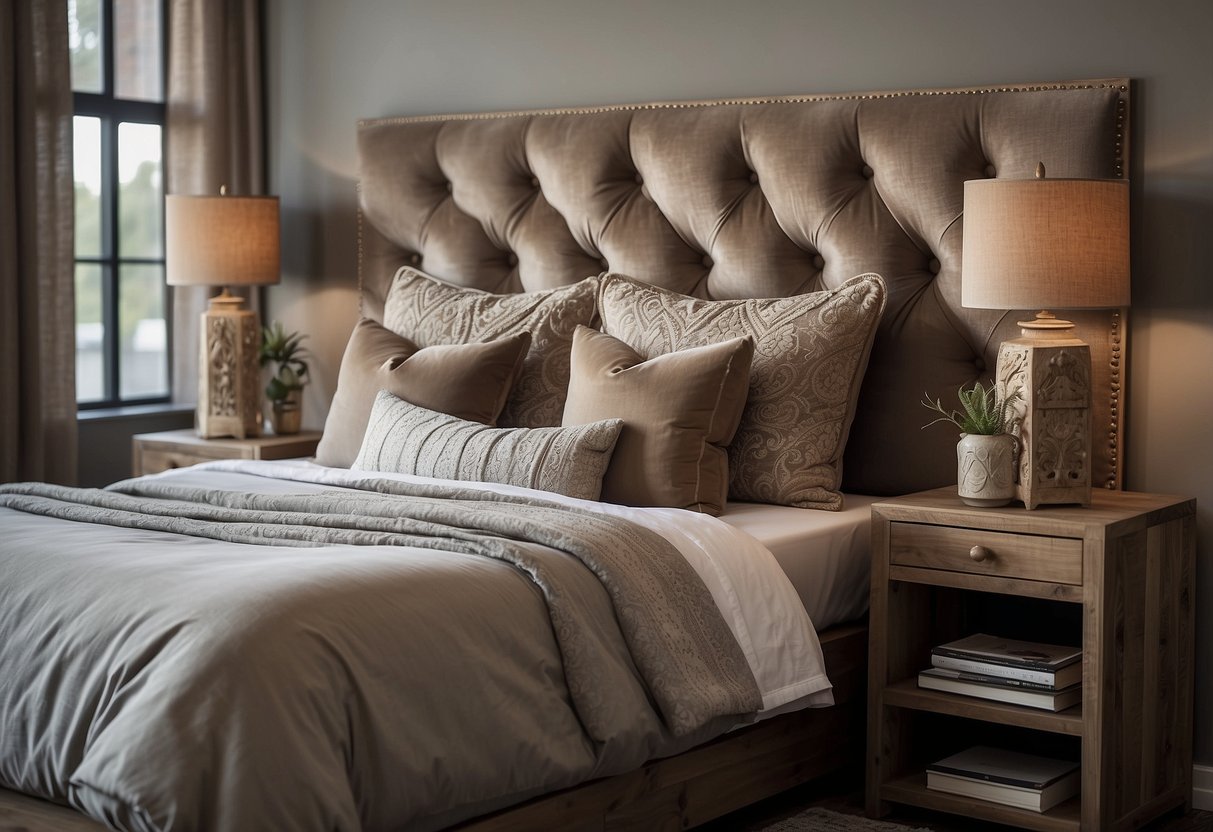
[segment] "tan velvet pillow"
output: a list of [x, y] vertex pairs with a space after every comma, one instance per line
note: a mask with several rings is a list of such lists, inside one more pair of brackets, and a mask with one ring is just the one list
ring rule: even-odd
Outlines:
[[531, 293], [497, 295], [477, 290], [461, 288], [406, 267], [397, 271], [385, 303], [384, 326], [424, 347], [440, 344], [462, 344], [488, 340], [525, 331], [532, 333], [532, 342], [520, 375], [499, 421], [504, 426], [538, 427], [559, 425], [569, 376], [569, 353], [576, 325], [590, 325], [595, 315], [596, 277], [568, 286]]
[[524, 332], [485, 343], [431, 346], [423, 349], [368, 319], [361, 319], [352, 334], [341, 362], [337, 388], [316, 454], [318, 464], [348, 468], [357, 457], [376, 396], [381, 389], [414, 404], [466, 420], [493, 425], [501, 413], [531, 341], [530, 333]]
[[623, 340], [647, 358], [743, 335], [755, 339], [748, 400], [735, 439], [729, 447], [732, 499], [834, 510], [842, 508], [841, 479], [843, 453], [875, 333], [885, 305], [885, 285], [877, 275], [858, 275], [834, 290], [776, 299], [708, 301], [689, 297], [618, 275], [601, 276], [598, 306], [603, 331]]
[[377, 397], [354, 469], [411, 474], [453, 480], [500, 483], [537, 489], [588, 500], [599, 500], [602, 481], [622, 424], [617, 418], [574, 427], [520, 428], [494, 428], [415, 406], [381, 390]]
[[726, 446], [734, 437], [746, 399], [753, 344], [749, 336], [662, 355], [646, 361], [623, 341], [584, 327], [578, 327], [572, 345], [572, 374], [562, 422], [569, 426], [610, 418], [623, 418], [624, 424], [603, 484], [603, 501], [629, 505], [685, 508], [717, 515], [725, 506], [729, 479]]

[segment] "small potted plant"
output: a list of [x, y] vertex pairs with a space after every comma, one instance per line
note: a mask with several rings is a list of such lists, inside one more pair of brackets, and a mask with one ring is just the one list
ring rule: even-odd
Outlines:
[[301, 391], [307, 381], [308, 365], [305, 359], [306, 351], [300, 344], [305, 336], [296, 332], [286, 333], [281, 323], [276, 320], [271, 326], [263, 328], [263, 338], [260, 351], [260, 363], [263, 368], [269, 365], [273, 365], [273, 373], [265, 389], [265, 393], [270, 403], [270, 420], [274, 434], [286, 435], [298, 433], [301, 427]]
[[954, 424], [962, 433], [957, 446], [958, 474], [958, 495], [964, 503], [974, 506], [1000, 506], [1008, 504], [1015, 497], [1015, 456], [1016, 438], [1012, 434], [1017, 419], [1013, 405], [1019, 397], [1018, 391], [1001, 398], [993, 381], [987, 389], [978, 381], [969, 389], [962, 388], [957, 391], [962, 410], [947, 410], [938, 399], [924, 398], [922, 405], [941, 415], [923, 428], [945, 421]]

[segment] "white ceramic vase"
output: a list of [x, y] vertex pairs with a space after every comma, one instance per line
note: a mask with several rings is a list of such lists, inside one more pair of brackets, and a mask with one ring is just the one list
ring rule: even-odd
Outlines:
[[993, 507], [1007, 505], [1015, 497], [1015, 437], [1009, 434], [987, 435], [962, 434], [957, 446], [958, 472], [958, 495], [965, 504], [980, 507]]

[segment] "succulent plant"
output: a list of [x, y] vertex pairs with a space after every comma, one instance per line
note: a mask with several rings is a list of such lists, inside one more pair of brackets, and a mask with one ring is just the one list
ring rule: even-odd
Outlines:
[[1017, 418], [1012, 407], [1020, 397], [1018, 390], [1005, 397], [999, 397], [995, 383], [991, 382], [987, 389], [977, 380], [971, 389], [960, 388], [957, 393], [962, 410], [947, 410], [938, 398], [933, 401], [925, 393], [922, 405], [941, 415], [923, 427], [927, 427], [945, 421], [954, 424], [963, 434], [980, 435], [994, 435], [1013, 432]]

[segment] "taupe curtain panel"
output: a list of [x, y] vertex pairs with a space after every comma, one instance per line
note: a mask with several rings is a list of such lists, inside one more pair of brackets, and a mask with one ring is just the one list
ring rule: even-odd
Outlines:
[[[167, 98], [167, 193], [184, 195], [217, 194], [224, 184], [231, 195], [262, 195], [265, 184], [261, 13], [259, 0], [169, 0], [169, 64]], [[199, 341], [199, 318], [214, 291], [201, 287], [173, 287], [173, 400], [189, 404], [197, 400]], [[256, 309], [256, 292], [250, 300]]]
[[73, 484], [77, 475], [74, 306], [74, 222], [72, 108], [66, 3], [61, 0], [6, 0], [0, 4], [0, 481], [37, 480]]

